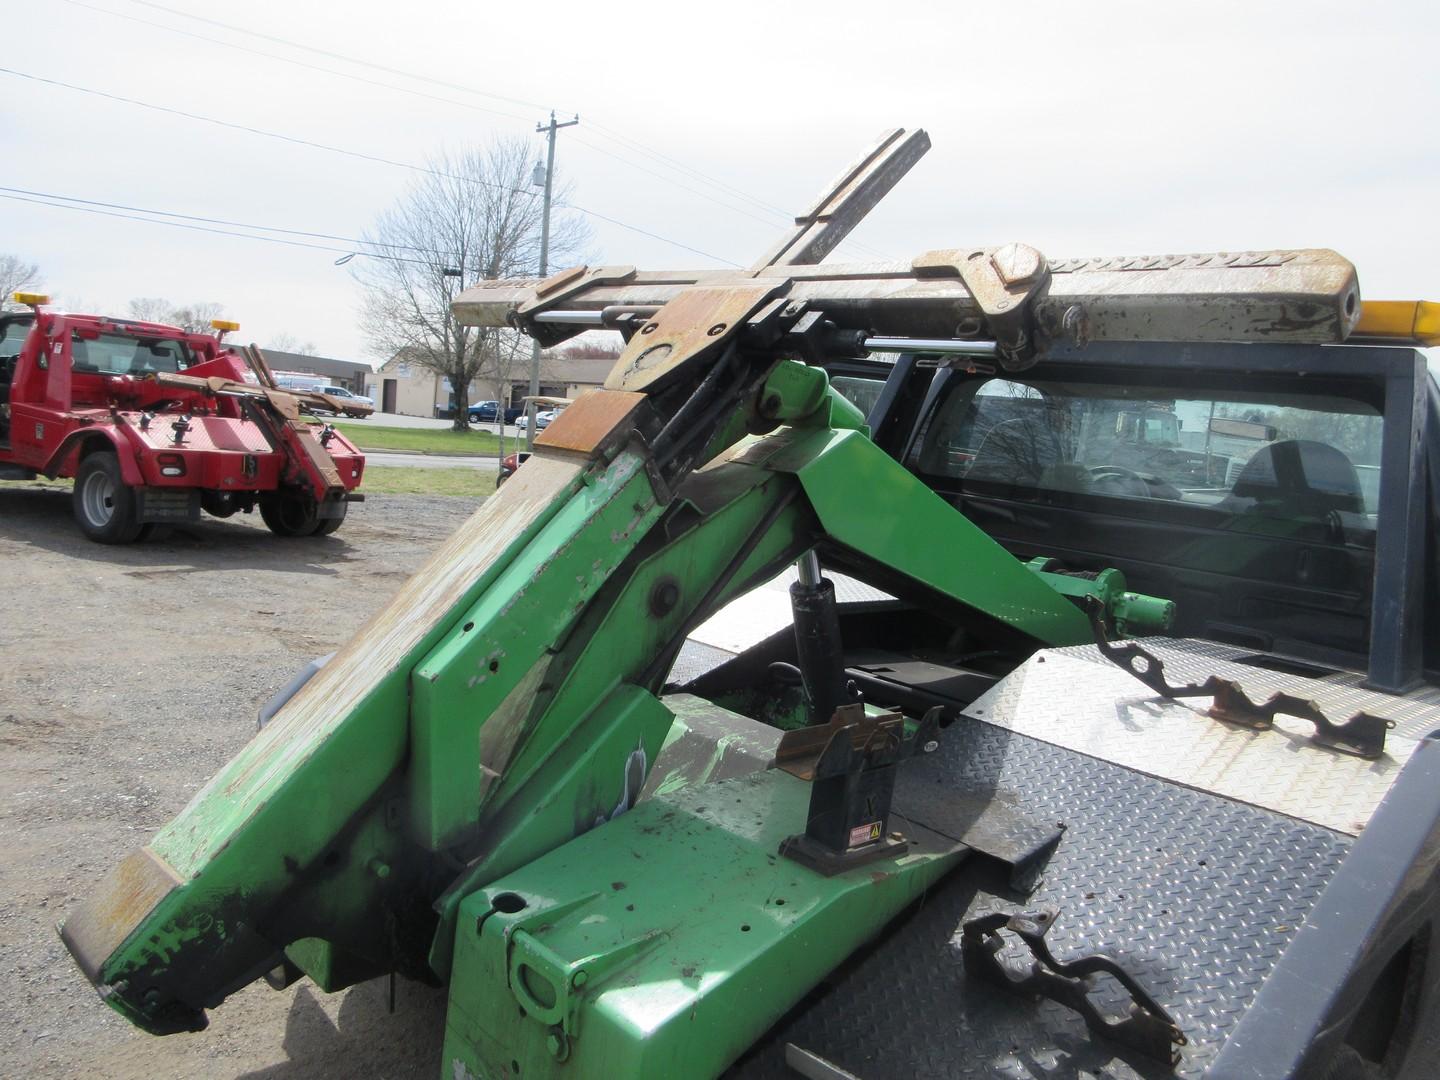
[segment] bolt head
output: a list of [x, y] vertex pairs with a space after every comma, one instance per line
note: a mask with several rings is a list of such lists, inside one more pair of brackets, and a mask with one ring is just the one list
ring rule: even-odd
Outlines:
[[992, 266], [1002, 281], [1007, 285], [1014, 285], [1030, 281], [1039, 275], [1045, 267], [1045, 260], [1039, 251], [1025, 244], [1011, 243], [996, 250], [991, 257]]

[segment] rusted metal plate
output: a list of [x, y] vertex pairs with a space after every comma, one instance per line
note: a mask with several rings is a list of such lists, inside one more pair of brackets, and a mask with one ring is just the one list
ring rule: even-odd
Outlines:
[[72, 912], [61, 927], [61, 936], [91, 982], [98, 982], [105, 963], [171, 890], [183, 883], [179, 875], [162, 859], [147, 847], [131, 853], [110, 871], [91, 896]]
[[684, 290], [633, 336], [605, 382], [606, 390], [655, 391], [683, 376], [683, 372], [702, 366], [764, 302], [783, 288], [783, 281], [768, 280], [715, 288], [696, 287]]
[[795, 226], [753, 266], [761, 271], [767, 267], [818, 263], [845, 238], [866, 215], [931, 147], [928, 135], [923, 129], [909, 132], [897, 128], [884, 133], [870, 150], [845, 170], [805, 213], [795, 218]]
[[[525, 316], [540, 308], [551, 308], [564, 305], [569, 298], [578, 293], [598, 285], [613, 285], [628, 282], [636, 276], [636, 268], [628, 265], [598, 266], [594, 267], [581, 265], [561, 271], [535, 285], [533, 298], [519, 308], [518, 314]], [[465, 300], [468, 292], [456, 300], [457, 305]]]
[[634, 425], [633, 415], [646, 399], [645, 394], [623, 391], [597, 390], [582, 394], [536, 437], [536, 445], [591, 454], [601, 452], [619, 438], [623, 438]]
[[310, 466], [321, 479], [329, 494], [336, 494], [344, 489], [343, 482], [328, 451], [319, 443], [309, 425], [302, 421], [292, 420], [288, 422], [299, 447], [304, 454]]

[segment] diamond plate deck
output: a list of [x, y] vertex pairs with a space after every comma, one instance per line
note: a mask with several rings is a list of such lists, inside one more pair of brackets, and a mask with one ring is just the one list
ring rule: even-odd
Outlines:
[[692, 639], [687, 639], [682, 645], [667, 679], [668, 683], [679, 685], [687, 683], [699, 677], [707, 672], [733, 658], [733, 653], [713, 647]]
[[[1360, 710], [1395, 721], [1394, 734], [1416, 740], [1440, 728], [1440, 688], [1424, 686], [1409, 694], [1397, 695], [1372, 691], [1359, 686], [1364, 677], [1355, 673], [1338, 671], [1316, 679], [1236, 661], [1243, 657], [1254, 657], [1254, 652], [1192, 639], [1145, 638], [1141, 643], [1165, 663], [1167, 679], [1173, 685], [1189, 682], [1203, 683], [1211, 673], [1243, 686], [1253, 701], [1259, 702], [1280, 691], [1314, 701], [1332, 721], [1341, 722]], [[1114, 667], [1094, 645], [1051, 650], [1058, 654]]]
[[[748, 1080], [788, 1079], [783, 1047], [792, 1041], [866, 1080], [978, 1078], [1199, 1078], [1253, 998], [1345, 853], [1349, 839], [1324, 829], [1166, 782], [988, 724], [961, 720], [945, 731], [940, 752], [905, 765], [900, 783], [985, 787], [1021, 793], [1024, 811], [1066, 822], [1067, 830], [1031, 897], [1008, 891], [1002, 866], [971, 858], [873, 947], [838, 970], [726, 1074]], [[1060, 959], [1102, 950], [1121, 962], [1175, 1017], [1190, 1040], [1175, 1071], [1090, 1035], [1078, 1015], [1050, 1001], [1034, 1002], [970, 980], [960, 962], [959, 929], [963, 920], [991, 910], [1056, 906], [1063, 910], [1047, 941]]]
[[[1384, 757], [1371, 761], [1316, 745], [1309, 739], [1314, 727], [1301, 720], [1279, 716], [1272, 731], [1255, 731], [1223, 723], [1204, 715], [1209, 699], [1166, 700], [1091, 649], [1093, 660], [1081, 649], [1042, 650], [965, 710], [969, 716], [1147, 774], [1208, 791], [1352, 835], [1359, 835], [1416, 745], [1416, 740], [1390, 732]], [[1262, 700], [1284, 685], [1303, 698], [1313, 696], [1314, 681], [1210, 659], [1171, 663], [1175, 650], [1160, 650], [1172, 683], [1212, 672], [1241, 683], [1255, 700]], [[1336, 694], [1380, 699], [1386, 696], [1351, 689], [1327, 687], [1326, 707], [1333, 708]], [[1347, 718], [1351, 712], [1333, 711], [1329, 715]]]

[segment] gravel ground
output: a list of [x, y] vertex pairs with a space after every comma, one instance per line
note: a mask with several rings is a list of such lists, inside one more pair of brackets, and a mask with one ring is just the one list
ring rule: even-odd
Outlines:
[[140, 1033], [102, 1005], [58, 939], [54, 927], [106, 871], [182, 808], [197, 788], [252, 736], [256, 709], [306, 661], [340, 646], [475, 506], [470, 500], [423, 496], [373, 496], [329, 539], [279, 540], [248, 515], [186, 527], [165, 540], [112, 549], [83, 540], [70, 517], [69, 491], [7, 486], [0, 490], [0, 552], [7, 588], [0, 609], [0, 891], [0, 974], [0, 1076], [149, 1078], [438, 1077], [444, 993], [401, 981], [393, 1016], [381, 981], [326, 996], [304, 981], [282, 993], [251, 985], [215, 1012], [207, 1032], [156, 1038]]

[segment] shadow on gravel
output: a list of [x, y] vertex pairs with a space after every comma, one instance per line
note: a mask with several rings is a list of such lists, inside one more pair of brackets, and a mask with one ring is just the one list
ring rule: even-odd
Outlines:
[[342, 1002], [336, 1024], [321, 1007], [309, 986], [298, 989], [290, 1010], [282, 1046], [290, 1061], [242, 1074], [236, 1080], [351, 1080], [360, 1076], [387, 1077], [396, 1080], [436, 1080], [441, 1074], [446, 991], [403, 980], [397, 984], [395, 1014], [388, 1012], [388, 979], [378, 979], [353, 988]]
[[[280, 538], [255, 525], [206, 517], [198, 523], [166, 527], [166, 534], [128, 545], [109, 546], [95, 543], [82, 536], [72, 514], [69, 489], [35, 489], [0, 490], [0, 534], [18, 543], [80, 559], [117, 566], [134, 566], [134, 576], [163, 576], [213, 570], [259, 569], [326, 575], [336, 574], [338, 565], [351, 561], [355, 548], [338, 535], [324, 537]], [[258, 512], [250, 516], [259, 525]]]

